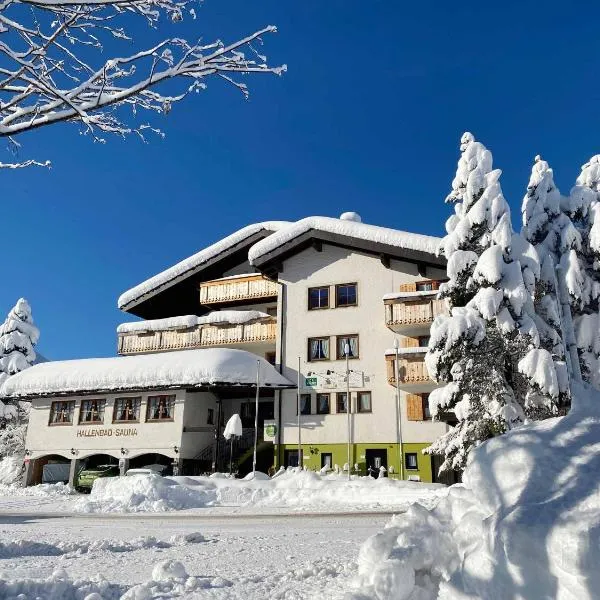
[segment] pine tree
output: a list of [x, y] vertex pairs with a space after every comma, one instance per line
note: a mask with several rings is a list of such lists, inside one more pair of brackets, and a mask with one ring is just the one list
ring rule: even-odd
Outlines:
[[470, 449], [489, 438], [521, 424], [528, 418], [539, 418], [555, 413], [559, 392], [557, 377], [550, 353], [541, 347], [536, 325], [533, 297], [540, 274], [539, 258], [534, 248], [511, 228], [510, 210], [498, 181], [502, 171], [492, 169], [492, 154], [468, 132], [461, 139], [461, 157], [447, 202], [455, 203], [455, 213], [446, 223], [447, 233], [440, 246], [447, 259], [448, 282], [442, 286], [440, 294], [449, 304], [451, 315], [437, 317], [433, 325], [426, 361], [429, 373], [436, 380], [446, 384], [431, 393], [429, 398], [431, 413], [437, 416], [454, 411], [458, 424], [426, 450], [431, 454], [442, 454], [445, 458], [440, 471], [464, 468]]
[[[31, 366], [36, 358], [34, 347], [39, 338], [39, 329], [34, 325], [30, 306], [27, 301], [21, 297], [9, 313], [5, 321], [0, 327], [0, 385], [9, 377]], [[28, 403], [14, 402], [0, 403], [0, 429], [4, 430], [0, 437], [10, 439], [24, 439], [23, 431], [26, 425], [29, 408]], [[6, 452], [5, 448], [0, 447], [0, 452]]]
[[599, 315], [600, 301], [600, 155], [596, 155], [583, 165], [579, 176], [568, 198], [563, 199], [562, 206], [575, 225], [580, 236], [580, 244], [574, 247], [562, 260], [561, 264], [565, 273], [565, 283], [568, 290], [579, 357], [579, 363], [582, 377], [600, 390], [600, 319]]
[[562, 209], [564, 202], [553, 178], [553, 172], [547, 162], [536, 155], [527, 190], [522, 203], [523, 237], [536, 247], [541, 262], [540, 277], [535, 288], [534, 303], [536, 315], [536, 324], [540, 337], [540, 346], [549, 352], [552, 356], [559, 383], [559, 405], [565, 411], [570, 403], [569, 381], [567, 365], [571, 358], [565, 346], [574, 342], [570, 307], [563, 301], [556, 270], [557, 265], [564, 265], [570, 251], [581, 249], [581, 237], [569, 217]]

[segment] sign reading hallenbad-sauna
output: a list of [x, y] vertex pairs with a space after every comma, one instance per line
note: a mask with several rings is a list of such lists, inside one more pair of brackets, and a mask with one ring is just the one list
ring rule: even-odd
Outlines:
[[77, 437], [118, 437], [137, 436], [138, 434], [137, 428], [96, 428], [92, 429], [81, 429], [77, 431]]

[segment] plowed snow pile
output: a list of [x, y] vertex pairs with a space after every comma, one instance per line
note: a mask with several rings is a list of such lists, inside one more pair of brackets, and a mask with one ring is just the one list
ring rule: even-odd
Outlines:
[[80, 501], [76, 509], [82, 512], [155, 512], [225, 506], [273, 508], [286, 508], [297, 511], [304, 510], [324, 511], [331, 510], [397, 510], [417, 500], [426, 503], [446, 492], [447, 488], [441, 485], [409, 482], [400, 482], [387, 478], [354, 477], [349, 481], [342, 475], [322, 475], [310, 472], [293, 469], [286, 471], [281, 471], [272, 478], [265, 476], [252, 479], [237, 480], [226, 477], [162, 477], [152, 474], [100, 479], [96, 480], [89, 498]]
[[395, 516], [384, 531], [367, 540], [359, 553], [359, 575], [356, 582], [356, 593], [348, 596], [348, 600], [409, 600], [524, 599], [591, 600], [598, 597], [600, 586], [600, 405], [600, 393], [578, 388], [569, 415], [525, 426], [483, 444], [472, 453], [464, 477], [464, 485], [453, 486], [432, 510], [415, 503], [405, 514]]

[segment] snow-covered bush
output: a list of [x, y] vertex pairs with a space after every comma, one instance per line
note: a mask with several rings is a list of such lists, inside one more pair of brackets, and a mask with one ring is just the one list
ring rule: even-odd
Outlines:
[[446, 384], [431, 393], [429, 398], [431, 413], [438, 418], [449, 411], [455, 414], [458, 424], [428, 448], [427, 452], [445, 456], [441, 470], [464, 468], [469, 451], [483, 441], [524, 423], [527, 418], [542, 418], [555, 414], [559, 393], [558, 379], [551, 354], [540, 346], [533, 297], [540, 274], [539, 258], [533, 246], [512, 229], [509, 207], [503, 195], [499, 180], [502, 171], [492, 168], [492, 154], [468, 132], [461, 139], [461, 155], [448, 202], [454, 203], [455, 212], [446, 223], [447, 234], [442, 241], [441, 250], [447, 259], [449, 281], [441, 287], [440, 295], [448, 301], [452, 314], [438, 316], [432, 327], [426, 362], [429, 373], [437, 381]]

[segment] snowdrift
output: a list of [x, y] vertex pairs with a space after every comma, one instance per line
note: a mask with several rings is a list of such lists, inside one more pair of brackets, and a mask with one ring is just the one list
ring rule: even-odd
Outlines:
[[600, 440], [600, 393], [577, 387], [574, 391], [573, 407], [568, 415], [525, 426], [483, 444], [471, 453], [469, 464], [464, 474], [464, 484], [455, 486], [430, 510], [418, 504], [411, 506], [405, 514], [395, 516], [384, 531], [367, 540], [359, 553], [359, 575], [356, 581], [356, 593], [348, 596], [348, 600], [401, 600], [532, 599], [583, 600], [597, 598], [600, 587]]
[[272, 480], [266, 476], [240, 480], [223, 477], [162, 477], [153, 474], [99, 479], [95, 482], [90, 496], [78, 503], [77, 510], [84, 512], [156, 512], [224, 506], [275, 508], [285, 508], [298, 511], [308, 509], [313, 511], [383, 509], [397, 510], [415, 501], [430, 502], [433, 497], [446, 493], [447, 488], [443, 485], [395, 481], [387, 478], [353, 477], [349, 482], [345, 476], [333, 474], [324, 475], [293, 469], [280, 472]]

